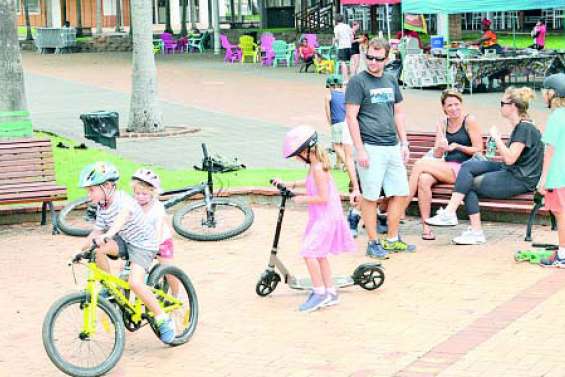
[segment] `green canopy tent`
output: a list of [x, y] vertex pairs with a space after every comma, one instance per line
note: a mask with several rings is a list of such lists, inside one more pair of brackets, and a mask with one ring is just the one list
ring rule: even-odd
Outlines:
[[[401, 13], [426, 14], [435, 14], [439, 13], [448, 14], [482, 12], [509, 11], [556, 8], [561, 8], [565, 5], [563, 0], [515, 0], [511, 1], [503, 0], [441, 0], [402, 0], [401, 5]], [[515, 24], [513, 20], [512, 24], [513, 36], [513, 44], [515, 48]], [[449, 70], [449, 54], [447, 54], [448, 66]], [[449, 32], [447, 40], [449, 45]]]

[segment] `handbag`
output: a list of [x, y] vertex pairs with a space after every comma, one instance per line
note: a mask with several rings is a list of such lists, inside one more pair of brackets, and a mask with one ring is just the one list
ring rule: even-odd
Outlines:
[[432, 147], [423, 155], [422, 159], [439, 160], [444, 160], [445, 156], [445, 154], [438, 158], [434, 154], [435, 147]]

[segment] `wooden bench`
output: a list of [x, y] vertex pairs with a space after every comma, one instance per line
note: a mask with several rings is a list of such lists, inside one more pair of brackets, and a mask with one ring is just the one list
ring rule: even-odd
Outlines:
[[[500, 199], [480, 198], [480, 207], [485, 208], [493, 212], [499, 212], [529, 214], [525, 240], [531, 242], [532, 227], [536, 216], [540, 211], [543, 204], [543, 197], [532, 192], [520, 195], [507, 199]], [[412, 132], [407, 135], [410, 145], [411, 157], [407, 166], [409, 174], [417, 160], [423, 157], [435, 143], [435, 133]], [[449, 184], [438, 184], [432, 187], [432, 203], [444, 205], [448, 203], [453, 190], [453, 185]], [[551, 214], [551, 221], [552, 229], [556, 230], [555, 219]], [[486, 143], [487, 137], [485, 136], [482, 141]], [[417, 203], [417, 196], [412, 200]], [[548, 212], [542, 210], [543, 214]]]
[[41, 224], [46, 225], [46, 212], [49, 207], [54, 234], [58, 233], [57, 224], [53, 201], [66, 200], [67, 196], [66, 187], [58, 186], [55, 181], [55, 171], [51, 141], [47, 139], [22, 138], [0, 140], [0, 204], [42, 203], [42, 211]]

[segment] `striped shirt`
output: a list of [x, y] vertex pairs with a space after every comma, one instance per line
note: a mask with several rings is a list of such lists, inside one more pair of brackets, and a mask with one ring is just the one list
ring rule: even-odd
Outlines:
[[147, 222], [155, 229], [158, 235], [159, 229], [156, 229], [160, 223], [162, 226], [162, 232], [161, 239], [158, 241], [161, 243], [167, 240], [172, 238], [171, 230], [166, 222], [166, 211], [164, 205], [158, 199], [154, 199], [151, 208], [145, 214]]
[[158, 250], [158, 244], [156, 230], [146, 220], [142, 209], [134, 199], [123, 191], [116, 191], [113, 196], [111, 204], [106, 208], [98, 207], [97, 211], [95, 228], [107, 232], [114, 223], [119, 213], [124, 209], [129, 209], [130, 215], [123, 227], [118, 231], [118, 235], [127, 243], [139, 248], [154, 251]]

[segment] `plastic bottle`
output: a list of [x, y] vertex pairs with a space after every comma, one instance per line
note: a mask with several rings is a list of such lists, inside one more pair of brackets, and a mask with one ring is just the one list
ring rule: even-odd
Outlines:
[[128, 262], [126, 262], [124, 266], [119, 275], [120, 278], [125, 281], [128, 281], [130, 272], [130, 263]]
[[486, 151], [485, 155], [488, 159], [492, 159], [495, 157], [496, 153], [496, 141], [493, 137], [489, 137], [486, 144]]

